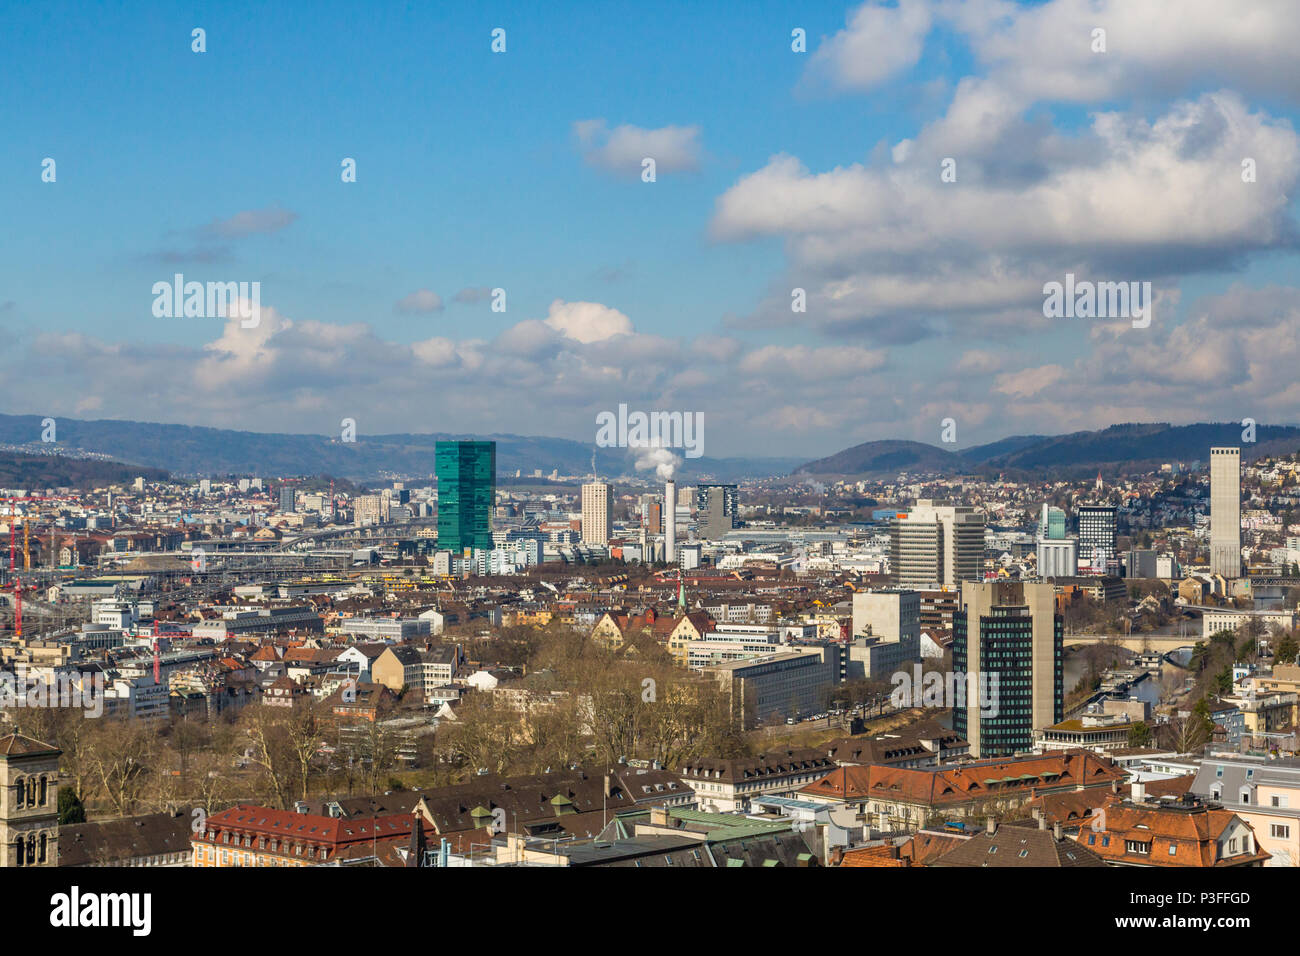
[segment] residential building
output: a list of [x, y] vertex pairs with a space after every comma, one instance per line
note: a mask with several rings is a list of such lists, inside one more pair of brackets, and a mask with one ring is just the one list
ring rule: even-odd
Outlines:
[[608, 544], [612, 526], [611, 489], [609, 484], [602, 482], [594, 482], [581, 485], [581, 539], [583, 543], [604, 546]]

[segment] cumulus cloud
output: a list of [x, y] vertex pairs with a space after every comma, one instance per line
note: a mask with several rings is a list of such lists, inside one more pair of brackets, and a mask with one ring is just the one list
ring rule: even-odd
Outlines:
[[816, 81], [841, 89], [870, 89], [907, 68], [914, 66], [921, 56], [924, 40], [933, 23], [931, 0], [899, 0], [898, 6], [888, 7], [874, 2], [865, 4], [849, 15], [848, 25], [816, 49], [809, 64], [809, 72]]
[[405, 296], [395, 304], [395, 311], [402, 313], [429, 313], [442, 311], [444, 307], [442, 299], [435, 293], [427, 289], [420, 289]]
[[[1055, 135], [1038, 140], [1045, 171], [1031, 182], [1008, 182], [986, 175], [989, 161], [967, 159], [957, 147], [957, 182], [940, 181], [941, 156], [923, 137], [902, 162], [855, 163], [815, 173], [793, 156], [777, 156], [719, 196], [710, 229], [718, 240], [737, 241], [769, 236], [784, 237], [788, 263], [787, 282], [745, 320], [752, 325], [801, 324], [872, 332], [891, 342], [923, 337], [957, 321], [1005, 324], [1007, 310], [1019, 310], [1024, 322], [1041, 325], [1042, 285], [1069, 272], [1098, 281], [1146, 280], [1238, 265], [1250, 252], [1291, 247], [1296, 241], [1288, 200], [1300, 175], [1300, 141], [1289, 125], [1252, 110], [1235, 93], [1215, 92], [1174, 104], [1152, 121], [1124, 113], [1098, 112], [1074, 139], [1079, 148], [1063, 152]], [[1253, 183], [1242, 182], [1241, 157], [1251, 157], [1270, 174]], [[807, 313], [791, 313], [788, 288], [808, 288]]]
[[615, 309], [594, 302], [567, 302], [557, 299], [551, 303], [545, 324], [570, 339], [586, 344], [597, 342], [619, 335], [627, 335], [633, 331], [632, 322], [627, 316]]
[[701, 158], [698, 126], [668, 126], [652, 129], [625, 124], [610, 129], [603, 118], [574, 122], [573, 131], [586, 162], [590, 165], [624, 178], [640, 178], [644, 159], [653, 158], [657, 173], [698, 170]]

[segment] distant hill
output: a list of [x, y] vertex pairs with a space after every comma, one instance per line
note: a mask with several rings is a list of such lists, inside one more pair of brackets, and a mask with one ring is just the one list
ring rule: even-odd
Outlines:
[[1049, 474], [1075, 479], [1101, 472], [1109, 476], [1150, 472], [1166, 462], [1208, 462], [1210, 448], [1217, 445], [1241, 447], [1245, 460], [1300, 451], [1300, 427], [1257, 425], [1255, 443], [1243, 443], [1240, 423], [1195, 424], [1176, 427], [1167, 423], [1129, 423], [1057, 436], [1015, 436], [959, 452], [949, 452], [925, 443], [898, 441], [875, 441], [854, 446], [831, 456], [801, 465], [793, 474], [832, 476], [883, 476], [901, 471], [1039, 477]]
[[1027, 446], [986, 460], [985, 465], [1002, 470], [1037, 472], [1051, 468], [1068, 469], [1072, 472], [1138, 473], [1152, 470], [1166, 461], [1208, 462], [1211, 446], [1238, 446], [1247, 460], [1266, 454], [1290, 453], [1300, 449], [1300, 427], [1257, 425], [1255, 443], [1242, 443], [1242, 427], [1237, 423], [1173, 426], [1166, 423], [1130, 423], [1111, 426], [1105, 429], [1044, 438]]
[[87, 490], [117, 484], [125, 484], [140, 476], [150, 480], [160, 480], [169, 477], [165, 471], [124, 464], [120, 462], [68, 457], [59, 455], [34, 455], [10, 452], [0, 452], [0, 488], [39, 489], [61, 487], [69, 487]]
[[962, 457], [972, 462], [982, 462], [1019, 451], [1044, 440], [1049, 436], [1035, 435], [1028, 436], [1013, 436], [991, 443], [966, 449], [961, 452]]
[[900, 440], [882, 440], [868, 442], [846, 449], [834, 455], [806, 463], [795, 470], [795, 474], [820, 475], [866, 475], [895, 474], [902, 470], [953, 473], [968, 469], [969, 463], [959, 454], [920, 442]]
[[[435, 447], [438, 440], [469, 439], [496, 440], [498, 474], [511, 476], [517, 470], [528, 476], [538, 468], [547, 476], [553, 469], [562, 474], [588, 474], [594, 450], [599, 473], [614, 476], [636, 474], [633, 457], [624, 449], [604, 448], [567, 439], [500, 434], [478, 435], [448, 433], [368, 435], [360, 432], [355, 443], [342, 443], [336, 436], [266, 433], [117, 420], [58, 419], [58, 447], [103, 454], [136, 466], [160, 468], [182, 476], [325, 474], [360, 480], [400, 477], [430, 477], [435, 471]], [[678, 474], [687, 481], [702, 476], [723, 480], [786, 474], [802, 460], [795, 457], [712, 459], [684, 459]], [[0, 415], [0, 442], [20, 445], [37, 441], [41, 433], [41, 415]]]

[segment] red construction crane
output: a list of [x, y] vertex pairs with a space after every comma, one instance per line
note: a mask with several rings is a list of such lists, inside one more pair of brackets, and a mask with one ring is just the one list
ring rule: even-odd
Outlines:
[[[66, 501], [79, 500], [81, 496], [11, 496], [0, 499], [9, 503], [10, 556], [9, 561], [9, 573], [14, 577], [15, 637], [22, 638], [22, 587], [21, 580], [18, 576], [16, 566], [15, 512], [14, 503], [19, 502]], [[28, 535], [29, 519], [24, 514], [24, 543], [25, 565], [28, 559], [26, 540]]]

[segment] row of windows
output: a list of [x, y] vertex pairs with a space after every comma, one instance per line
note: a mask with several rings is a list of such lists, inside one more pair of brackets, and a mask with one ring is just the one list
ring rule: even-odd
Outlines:
[[42, 864], [47, 862], [49, 836], [43, 832], [38, 835], [34, 833], [27, 834], [26, 839], [21, 834], [15, 838], [12, 845], [14, 852], [15, 861], [14, 865], [20, 867], [25, 865]]
[[25, 779], [21, 777], [16, 779], [14, 785], [15, 809], [23, 809], [29, 807], [45, 806], [50, 796], [50, 781], [47, 775], [42, 774], [39, 778], [33, 776]]

